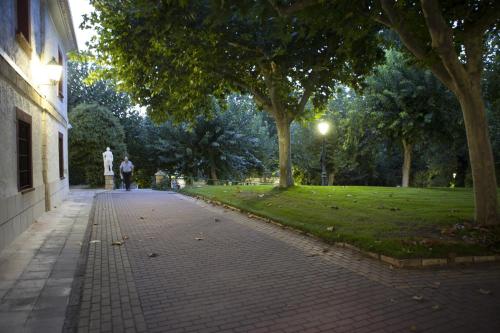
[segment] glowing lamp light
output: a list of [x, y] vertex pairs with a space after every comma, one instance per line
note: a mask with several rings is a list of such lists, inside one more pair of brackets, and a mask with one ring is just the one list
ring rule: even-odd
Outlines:
[[46, 68], [46, 73], [49, 80], [54, 82], [54, 81], [58, 82], [61, 78], [63, 69], [63, 66], [57, 62], [55, 58], [53, 57], [49, 63], [47, 63]]
[[457, 175], [457, 173], [453, 173], [452, 175], [454, 180], [455, 179]]
[[318, 124], [318, 129], [321, 135], [326, 135], [329, 130], [330, 125], [329, 124], [328, 122], [323, 121]]

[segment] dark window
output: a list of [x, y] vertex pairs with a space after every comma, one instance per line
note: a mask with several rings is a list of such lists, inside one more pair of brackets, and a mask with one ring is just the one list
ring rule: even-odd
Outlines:
[[62, 133], [59, 133], [58, 141], [59, 157], [59, 175], [61, 179], [64, 178], [64, 143], [63, 138], [64, 138]]
[[17, 152], [18, 174], [18, 187], [19, 191], [32, 188], [33, 184], [32, 155], [32, 139], [31, 116], [18, 109], [17, 110]]
[[[58, 94], [59, 98], [63, 99], [64, 98], [63, 93], [63, 84], [64, 78], [63, 73], [58, 83]], [[64, 69], [64, 61], [62, 53], [60, 49], [58, 49], [58, 62]], [[64, 73], [64, 71], [62, 72]]]
[[30, 32], [31, 28], [30, 11], [30, 0], [17, 0], [17, 31], [18, 35], [21, 35], [25, 42], [29, 45], [30, 43]]

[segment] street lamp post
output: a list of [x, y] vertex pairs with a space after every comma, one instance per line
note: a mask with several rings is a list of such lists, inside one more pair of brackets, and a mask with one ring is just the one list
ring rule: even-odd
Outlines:
[[329, 123], [323, 121], [318, 124], [318, 129], [320, 133], [322, 136], [322, 147], [320, 160], [321, 164], [321, 185], [325, 187], [328, 183], [327, 179], [326, 164], [326, 135], [329, 129]]

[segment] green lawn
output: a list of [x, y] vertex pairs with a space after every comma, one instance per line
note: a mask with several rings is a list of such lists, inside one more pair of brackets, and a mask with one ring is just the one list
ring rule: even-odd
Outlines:
[[187, 188], [182, 191], [190, 195], [197, 195], [222, 202], [252, 213], [313, 234], [330, 243], [343, 241], [367, 250], [400, 258], [425, 257], [445, 257], [452, 253], [456, 255], [474, 255], [498, 253], [500, 248], [500, 233], [498, 228], [492, 229], [475, 228], [471, 223], [473, 216], [473, 195], [471, 189], [426, 188], [428, 189], [349, 186], [322, 187], [318, 186], [298, 186], [285, 190], [281, 190], [268, 186], [205, 186]]

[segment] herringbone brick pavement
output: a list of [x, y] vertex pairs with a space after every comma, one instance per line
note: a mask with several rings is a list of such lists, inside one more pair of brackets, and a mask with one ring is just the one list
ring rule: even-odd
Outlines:
[[[85, 276], [78, 327], [81, 332], [325, 332], [500, 332], [500, 264], [426, 269], [395, 269], [347, 249], [328, 246], [316, 240], [240, 214], [174, 193], [146, 191], [102, 193], [97, 201]], [[113, 241], [123, 239], [124, 245], [111, 245]]]

